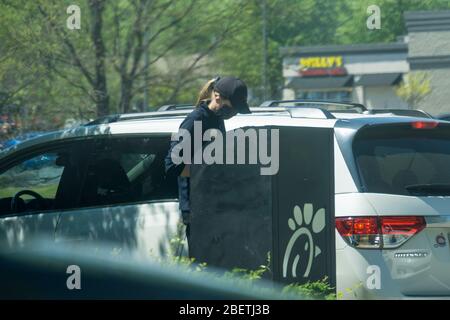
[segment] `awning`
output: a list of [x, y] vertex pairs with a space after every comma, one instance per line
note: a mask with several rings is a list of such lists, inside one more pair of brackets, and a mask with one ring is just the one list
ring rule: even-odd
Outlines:
[[288, 81], [286, 87], [296, 89], [320, 89], [348, 87], [351, 87], [353, 82], [353, 76], [340, 76], [336, 77], [295, 77]]
[[356, 86], [389, 86], [394, 85], [400, 82], [402, 75], [401, 73], [385, 73], [381, 74], [369, 74], [360, 76], [359, 80], [356, 80], [355, 83]]

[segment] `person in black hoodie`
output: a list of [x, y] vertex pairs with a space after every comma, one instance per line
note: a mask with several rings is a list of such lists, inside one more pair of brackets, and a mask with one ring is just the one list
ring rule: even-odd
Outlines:
[[[219, 77], [207, 82], [200, 92], [196, 107], [184, 120], [181, 124], [179, 128], [189, 131], [191, 138], [191, 157], [195, 153], [193, 140], [194, 134], [194, 121], [200, 121], [202, 125], [202, 136], [209, 129], [218, 129], [225, 137], [225, 129], [224, 120], [230, 119], [238, 113], [246, 114], [251, 113], [247, 101], [247, 86], [243, 81], [235, 77]], [[165, 159], [166, 176], [178, 176], [179, 207], [182, 215], [183, 222], [186, 226], [186, 234], [189, 246], [190, 234], [190, 203], [189, 164], [174, 164], [172, 157], [172, 150], [182, 141], [172, 141], [167, 155]], [[202, 141], [203, 148], [205, 146]]]

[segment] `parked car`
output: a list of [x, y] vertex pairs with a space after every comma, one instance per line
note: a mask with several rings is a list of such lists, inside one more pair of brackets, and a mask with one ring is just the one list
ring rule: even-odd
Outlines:
[[29, 132], [27, 133], [13, 137], [2, 142], [1, 141], [2, 149], [5, 149], [11, 147], [20, 143], [24, 141], [38, 136], [44, 134], [44, 132]]
[[[240, 115], [226, 121], [227, 130], [243, 127], [287, 126], [319, 128], [332, 128], [334, 136], [336, 274], [337, 292], [353, 291], [351, 296], [364, 299], [377, 298], [450, 297], [450, 166], [450, 123], [430, 118], [367, 113], [364, 106], [329, 102], [315, 102], [305, 108], [302, 102], [286, 103], [277, 102], [253, 109], [251, 115]], [[112, 251], [129, 250], [137, 257], [144, 259], [150, 256], [161, 257], [174, 250], [170, 240], [182, 234], [178, 209], [176, 181], [165, 176], [163, 161], [168, 149], [171, 133], [176, 132], [188, 109], [133, 115], [116, 115], [99, 123], [48, 134], [23, 143], [0, 154], [0, 245], [5, 251], [25, 246], [38, 233], [47, 233], [56, 241], [70, 245], [110, 242]], [[43, 167], [24, 169], [23, 164], [30, 159], [43, 156], [55, 159]], [[176, 247], [176, 254], [185, 255], [187, 247]]]
[[[22, 134], [10, 139], [3, 142], [0, 149], [5, 149], [13, 147], [24, 141], [37, 137], [43, 134], [46, 134], [43, 132], [27, 132], [29, 133]], [[32, 159], [30, 159], [24, 162], [23, 165], [26, 168], [37, 168], [43, 166], [49, 161], [53, 161], [54, 159], [49, 158], [49, 156], [42, 155], [44, 156], [39, 156]]]

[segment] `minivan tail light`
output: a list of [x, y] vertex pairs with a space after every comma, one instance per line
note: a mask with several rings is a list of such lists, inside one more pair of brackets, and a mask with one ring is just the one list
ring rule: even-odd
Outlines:
[[425, 228], [426, 224], [424, 217], [416, 216], [404, 216], [390, 217], [384, 216], [386, 217], [380, 217], [381, 232], [383, 236], [383, 248], [394, 248], [398, 247], [404, 243], [410, 238]]
[[426, 224], [424, 217], [416, 216], [390, 216], [388, 217], [340, 217], [336, 218], [336, 228], [340, 234], [348, 244], [358, 248], [387, 249], [398, 247], [404, 243], [413, 236], [425, 228]]
[[433, 129], [437, 127], [439, 123], [436, 121], [416, 121], [411, 123], [412, 128], [417, 129]]

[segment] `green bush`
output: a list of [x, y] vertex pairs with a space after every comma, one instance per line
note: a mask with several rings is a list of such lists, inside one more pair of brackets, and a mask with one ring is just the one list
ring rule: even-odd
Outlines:
[[308, 282], [305, 284], [300, 284], [294, 283], [287, 286], [283, 288], [283, 293], [299, 294], [307, 299], [315, 299], [336, 300], [337, 298], [335, 291], [335, 288], [331, 287], [328, 282], [326, 277], [323, 279], [318, 281], [312, 282]]
[[[301, 284], [295, 283], [284, 286], [279, 293], [281, 298], [317, 299], [336, 300], [337, 296], [335, 292], [335, 288], [331, 287], [327, 278], [318, 281]], [[267, 288], [267, 281], [262, 285], [263, 276], [266, 272], [270, 272], [271, 256], [269, 251], [266, 264], [259, 266], [256, 270], [251, 270], [240, 268], [235, 268], [230, 271], [226, 271], [218, 276], [234, 282], [240, 286], [251, 286], [256, 285], [263, 290], [273, 290], [273, 288]], [[174, 255], [176, 247], [183, 244], [183, 239], [177, 237], [171, 240], [171, 251], [167, 260], [158, 260], [164, 264], [177, 265], [185, 267], [190, 272], [202, 272], [209, 271], [206, 263], [197, 263], [194, 258], [182, 257]]]

